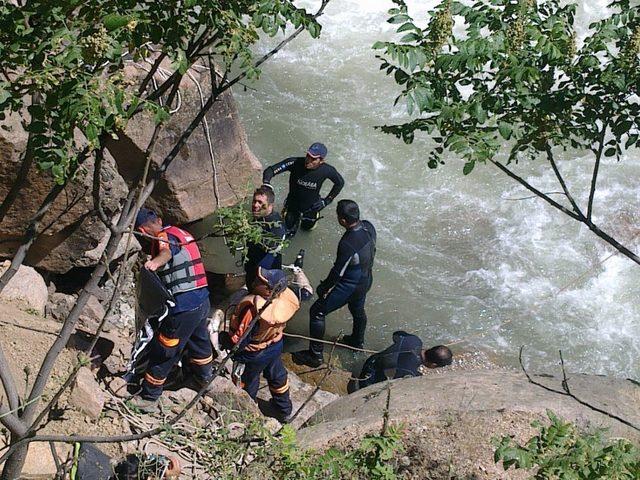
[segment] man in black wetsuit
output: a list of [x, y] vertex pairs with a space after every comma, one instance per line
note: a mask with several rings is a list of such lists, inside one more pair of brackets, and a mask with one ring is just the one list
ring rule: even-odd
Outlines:
[[[372, 285], [372, 270], [376, 249], [376, 231], [372, 224], [365, 220], [361, 220], [358, 204], [351, 200], [340, 200], [336, 208], [338, 221], [346, 230], [338, 245], [337, 258], [327, 278], [321, 282], [316, 291], [319, 298], [310, 308], [310, 333], [313, 338], [322, 339], [325, 332], [325, 316], [347, 304], [353, 319], [353, 329], [351, 335], [345, 336], [343, 342], [358, 348], [362, 348], [367, 319], [364, 307], [367, 293]], [[303, 364], [316, 368], [323, 362], [323, 343], [311, 341], [309, 349], [293, 353], [293, 358], [296, 363]]]
[[395, 331], [393, 335], [393, 344], [386, 349], [369, 357], [363, 365], [359, 378], [350, 391], [361, 388], [390, 379], [421, 376], [420, 368], [421, 364], [428, 368], [438, 368], [452, 364], [452, 352], [448, 347], [441, 345], [423, 351], [423, 344], [420, 338], [416, 336], [403, 331]]
[[244, 265], [246, 276], [246, 284], [249, 289], [257, 275], [258, 266], [267, 269], [282, 269], [282, 258], [280, 250], [285, 237], [285, 231], [280, 214], [274, 210], [275, 197], [272, 190], [264, 186], [255, 190], [252, 201], [252, 213], [253, 217], [262, 227], [267, 236], [264, 240], [263, 244], [249, 243], [248, 246], [247, 258]]
[[[290, 172], [289, 183], [289, 192], [284, 205], [285, 228], [289, 237], [294, 236], [299, 226], [304, 230], [312, 230], [315, 226], [320, 217], [320, 211], [330, 204], [340, 192], [344, 185], [344, 180], [334, 167], [324, 162], [328, 149], [321, 143], [314, 143], [309, 147], [305, 157], [290, 157], [265, 169], [263, 173], [263, 184], [272, 189], [270, 182], [273, 177], [286, 171]], [[328, 195], [324, 199], [320, 196], [322, 185], [326, 179], [332, 180], [333, 186]]]

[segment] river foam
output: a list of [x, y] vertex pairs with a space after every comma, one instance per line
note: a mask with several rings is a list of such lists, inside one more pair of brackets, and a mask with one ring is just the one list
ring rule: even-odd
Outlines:
[[[450, 157], [444, 167], [429, 172], [425, 161], [432, 142], [420, 137], [410, 146], [374, 130], [373, 126], [406, 118], [403, 109], [391, 106], [399, 90], [391, 80], [382, 75], [370, 46], [378, 39], [390, 37], [394, 27], [385, 22], [385, 10], [393, 5], [386, 1], [333, 0], [322, 19], [323, 33], [320, 41], [301, 36], [265, 66], [262, 79], [246, 92], [235, 90], [252, 148], [265, 165], [304, 151], [313, 140], [327, 143], [330, 161], [343, 173], [347, 184], [341, 198], [353, 198], [361, 204], [363, 215], [378, 227], [379, 240], [374, 287], [370, 295], [367, 343], [374, 348], [385, 347], [394, 329], [402, 328], [420, 334], [428, 345], [467, 339], [455, 348], [480, 348], [495, 353], [503, 362], [515, 364], [520, 345], [527, 345], [528, 362], [537, 370], [557, 370], [559, 348], [571, 370], [639, 377], [640, 307], [637, 302], [640, 266], [618, 255], [601, 264], [612, 249], [580, 225], [536, 199], [523, 198], [530, 194], [493, 168], [480, 166], [468, 177], [462, 176], [462, 160]], [[638, 222], [640, 157], [637, 151], [626, 155], [621, 162], [607, 161], [603, 164], [595, 202], [595, 219], [636, 249], [630, 238]], [[288, 255], [306, 246], [311, 282], [318, 283], [329, 270], [341, 232], [330, 207], [316, 232], [297, 235]], [[572, 151], [559, 164], [582, 204], [586, 204], [591, 167], [588, 157]], [[517, 165], [518, 172], [544, 191], [560, 191], [552, 173], [540, 162]], [[580, 37], [586, 35], [588, 23], [605, 13], [605, 0], [582, 2], [579, 9]], [[328, 316], [328, 336], [351, 329], [347, 309]], [[292, 329], [304, 333], [307, 328], [307, 307], [295, 318]], [[280, 201], [285, 191], [286, 179], [276, 179]], [[411, 2], [424, 11], [436, 2]], [[266, 52], [274, 42], [266, 39], [257, 49]], [[313, 9], [317, 2], [305, 2]]]

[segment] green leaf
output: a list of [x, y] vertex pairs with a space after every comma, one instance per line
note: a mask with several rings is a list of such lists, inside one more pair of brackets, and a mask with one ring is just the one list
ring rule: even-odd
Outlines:
[[127, 15], [110, 14], [103, 17], [103, 24], [108, 31], [112, 31], [125, 26], [132, 20], [132, 17]]
[[510, 140], [512, 133], [512, 126], [509, 124], [505, 122], [499, 122], [498, 127], [499, 132], [502, 138], [506, 140]]
[[463, 174], [466, 175], [470, 174], [473, 170], [475, 165], [475, 162], [471, 161], [466, 163], [463, 168]]
[[638, 134], [630, 134], [629, 133], [628, 138], [625, 144], [625, 148], [628, 149], [633, 145], [634, 145], [637, 143], [639, 136]]

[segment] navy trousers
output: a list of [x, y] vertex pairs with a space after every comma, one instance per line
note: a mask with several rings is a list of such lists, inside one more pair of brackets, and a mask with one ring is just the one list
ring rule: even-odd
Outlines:
[[210, 305], [208, 297], [200, 306], [193, 310], [179, 313], [168, 317], [161, 323], [149, 346], [149, 363], [143, 380], [141, 396], [146, 399], [155, 400], [161, 395], [165, 381], [174, 365], [179, 361], [186, 349], [189, 354], [190, 362], [193, 373], [203, 381], [208, 380], [212, 373], [212, 347], [207, 326], [207, 318]]
[[298, 228], [307, 231], [314, 230], [320, 217], [320, 212], [309, 212], [305, 213], [299, 212], [293, 205], [290, 209], [286, 204], [283, 212], [284, 224], [288, 238], [294, 237], [297, 232]]
[[261, 373], [267, 381], [273, 400], [273, 404], [283, 415], [287, 416], [291, 414], [292, 410], [292, 404], [290, 399], [288, 378], [287, 371], [282, 362], [281, 356], [283, 349], [283, 339], [257, 352], [250, 352], [244, 351], [234, 357], [235, 360], [245, 364], [245, 368], [241, 377], [242, 387], [255, 401], [258, 392]]
[[[353, 324], [351, 336], [357, 343], [364, 343], [364, 337], [367, 321], [365, 306], [367, 291], [363, 289], [356, 284], [345, 282], [339, 282], [331, 291], [326, 298], [317, 300], [310, 308], [310, 334], [312, 338], [323, 339], [325, 332], [325, 316], [347, 304], [353, 319]], [[322, 356], [323, 350], [323, 343], [310, 341], [310, 349], [316, 356]]]

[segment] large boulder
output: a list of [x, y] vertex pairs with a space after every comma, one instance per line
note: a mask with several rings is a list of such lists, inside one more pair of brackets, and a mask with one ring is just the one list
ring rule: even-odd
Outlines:
[[[214, 104], [206, 116], [209, 136], [203, 124], [197, 127], [163, 176], [147, 204], [156, 209], [170, 222], [181, 224], [201, 219], [212, 213], [220, 206], [233, 205], [247, 196], [253, 186], [260, 181], [261, 164], [249, 149], [245, 131], [240, 121], [234, 99], [230, 91], [226, 91]], [[205, 101], [210, 91], [211, 81], [207, 70], [203, 71], [191, 69], [189, 75], [185, 75], [180, 87], [179, 108], [162, 128], [152, 153], [152, 161], [156, 166], [161, 163], [198, 112], [201, 105], [200, 90]], [[130, 121], [124, 134], [109, 142], [108, 148], [127, 183], [135, 181], [145, 162], [144, 154], [155, 127], [152, 113], [144, 112]], [[126, 77], [138, 79], [147, 72], [131, 65], [125, 69]], [[160, 84], [165, 78], [158, 73], [157, 80]], [[208, 136], [212, 142], [210, 148]]]
[[[32, 311], [40, 315], [44, 315], [48, 297], [48, 289], [42, 277], [31, 267], [21, 265], [16, 272], [7, 285], [0, 294], [0, 298], [11, 301], [21, 307]], [[9, 267], [11, 262], [7, 260], [0, 265], [0, 275], [4, 273]]]
[[[248, 195], [253, 185], [259, 183], [261, 164], [250, 150], [231, 92], [227, 91], [215, 103], [207, 115], [208, 135], [203, 124], [198, 126], [163, 176], [148, 202], [149, 206], [156, 209], [170, 222], [181, 224], [204, 218], [221, 206], [233, 205]], [[41, 223], [48, 227], [31, 248], [25, 263], [55, 273], [67, 273], [71, 268], [93, 266], [99, 262], [110, 233], [93, 212], [92, 187], [93, 161], [89, 158], [53, 205]], [[118, 212], [130, 186], [137, 181], [145, 163], [144, 153], [155, 127], [153, 115], [145, 110], [130, 121], [125, 132], [108, 144], [102, 171], [102, 202], [105, 211], [111, 218]], [[15, 252], [27, 222], [37, 210], [54, 184], [52, 176], [33, 165], [17, 199], [0, 224], [0, 257], [9, 258]], [[208, 71], [200, 72], [193, 69], [184, 78], [180, 87], [180, 107], [162, 128], [152, 154], [153, 164], [159, 165], [198, 112], [201, 104], [200, 88], [205, 99], [211, 89]], [[28, 137], [22, 125], [21, 116], [13, 113], [0, 122], [0, 202], [6, 197], [20, 169]], [[124, 73], [135, 82], [147, 73], [130, 63]], [[77, 140], [81, 146], [84, 140], [79, 133]]]
[[[31, 248], [25, 263], [51, 272], [64, 273], [76, 266], [91, 266], [97, 263], [102, 252], [94, 252], [88, 257], [86, 253], [104, 245], [109, 232], [93, 212], [92, 188], [93, 174], [93, 159], [88, 159], [58, 197], [43, 219], [42, 226], [47, 226], [46, 232], [40, 235]], [[0, 224], [0, 257], [11, 257], [18, 246], [28, 221], [36, 212], [55, 183], [51, 173], [42, 171], [35, 164], [30, 170], [25, 182], [15, 201]], [[19, 115], [13, 113], [0, 122], [0, 200], [4, 200], [20, 169], [28, 135], [23, 129]], [[128, 191], [127, 186], [119, 174], [113, 159], [105, 158], [101, 174], [103, 207], [108, 216], [115, 215]]]
[[[550, 375], [533, 375], [533, 379], [544, 386], [531, 384], [522, 373], [498, 370], [488, 371], [450, 372], [446, 375], [393, 380], [389, 383], [390, 395], [388, 418], [391, 423], [420, 424], [426, 425], [435, 420], [446, 418], [449, 423], [459, 416], [467, 418], [485, 416], [489, 411], [505, 416], [517, 413], [525, 413], [544, 418], [547, 408], [581, 426], [595, 428], [607, 428], [607, 435], [625, 437], [634, 441], [640, 440], [640, 436], [637, 431], [612, 418], [582, 404], [562, 393], [562, 378]], [[363, 434], [379, 428], [382, 423], [387, 403], [387, 383], [378, 383], [341, 398], [327, 406], [310, 418], [300, 436], [303, 446], [321, 447], [336, 440], [342, 435], [356, 433]], [[622, 418], [635, 425], [640, 425], [640, 386], [633, 381], [602, 376], [576, 374], [568, 376], [568, 383], [572, 394], [588, 404]], [[477, 438], [492, 437], [486, 432], [477, 432]]]

